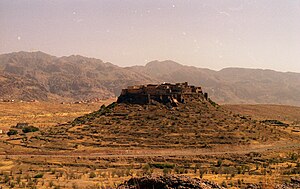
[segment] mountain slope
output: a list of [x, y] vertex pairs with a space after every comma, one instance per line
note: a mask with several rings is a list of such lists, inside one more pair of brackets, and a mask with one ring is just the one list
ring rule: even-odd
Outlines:
[[150, 78], [135, 72], [121, 68], [112, 64], [102, 62], [101, 60], [79, 56], [72, 56], [59, 58], [40, 52], [35, 52], [31, 53], [25, 52], [19, 52], [0, 56], [0, 98], [28, 100], [36, 99], [39, 100], [49, 100], [53, 99], [70, 100], [77, 100], [88, 99], [97, 97], [102, 98], [112, 97], [119, 93], [121, 88], [129, 85], [145, 83], [150, 83], [154, 81]]
[[142, 66], [136, 66], [127, 68], [127, 69], [148, 75], [149, 76], [164, 82], [179, 82], [186, 81], [194, 85], [201, 85], [211, 96], [211, 98], [220, 103], [262, 103], [283, 104], [296, 105], [300, 106], [300, 73], [286, 73], [269, 70], [254, 69], [228, 68], [218, 71], [216, 71], [189, 66], [181, 65], [172, 61], [154, 61]]
[[234, 88], [235, 92], [239, 98], [245, 102], [247, 102], [247, 99], [251, 99], [255, 103], [272, 103], [281, 104], [300, 105], [300, 73], [289, 73], [278, 72], [270, 70], [249, 69], [235, 68], [227, 68], [229, 69], [224, 69], [218, 72], [218, 74], [223, 81], [230, 84]]
[[182, 65], [171, 60], [163, 61], [154, 61], [150, 62], [144, 66], [135, 66], [123, 68], [114, 65], [110, 63], [105, 63], [98, 59], [88, 58], [80, 56], [58, 57], [53, 56], [40, 52], [20, 52], [0, 55], [0, 99], [35, 100], [33, 99], [46, 101], [53, 100], [70, 101], [88, 99], [97, 97], [102, 98], [106, 98], [120, 95], [120, 89], [130, 85], [165, 82], [189, 82], [190, 84], [202, 86], [204, 90], [210, 94], [212, 99], [219, 103], [258, 103], [283, 104], [300, 106], [300, 73], [286, 73], [269, 70], [234, 68], [228, 68], [218, 71]]

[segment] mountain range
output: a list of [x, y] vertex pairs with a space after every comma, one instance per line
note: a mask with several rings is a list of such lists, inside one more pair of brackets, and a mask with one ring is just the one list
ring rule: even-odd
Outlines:
[[32, 100], [49, 101], [70, 101], [85, 100], [95, 98], [106, 98], [118, 96], [122, 88], [132, 85], [167, 82], [188, 82], [193, 85], [201, 86], [204, 91], [208, 92], [211, 98], [218, 103], [246, 103], [255, 104], [259, 103], [276, 104], [283, 104], [300, 106], [300, 73], [283, 72], [279, 72], [271, 70], [236, 68], [226, 68], [219, 71], [182, 65], [171, 60], [161, 61], [153, 61], [148, 63], [144, 66], [120, 67], [112, 64], [103, 62], [102, 60], [75, 55], [70, 56], [58, 57], [52, 56], [42, 52], [16, 52], [14, 53], [4, 54], [0, 55], [0, 99]]

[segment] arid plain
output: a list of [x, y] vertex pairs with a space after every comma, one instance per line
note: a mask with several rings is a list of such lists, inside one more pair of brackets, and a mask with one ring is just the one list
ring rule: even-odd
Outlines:
[[300, 189], [300, 21], [300, 1], [291, 0], [281, 1], [266, 0], [262, 1], [228, 0], [223, 1], [199, 0], [129, 0], [50, 0], [46, 1], [18, 0], [0, 0], [0, 189], [164, 189]]
[[[69, 104], [34, 102], [29, 103], [19, 102], [1, 103], [2, 110], [7, 110], [1, 112], [1, 123], [5, 123], [0, 129], [7, 130], [9, 126], [13, 126], [20, 122], [26, 121], [31, 125], [37, 126], [40, 130], [36, 132], [24, 133], [9, 137], [5, 134], [1, 134], [1, 154], [0, 171], [1, 185], [5, 188], [23, 188], [27, 187], [36, 188], [97, 188], [114, 187], [132, 177], [147, 175], [159, 175], [174, 174], [202, 178], [214, 181], [225, 187], [232, 188], [246, 188], [249, 184], [262, 186], [266, 188], [275, 188], [277, 184], [290, 181], [290, 179], [298, 176], [300, 167], [299, 162], [299, 115], [298, 107], [271, 105], [230, 105], [218, 106], [214, 104], [193, 101], [188, 105], [184, 105], [172, 110], [167, 109], [162, 105], [125, 105], [111, 104], [114, 100], [102, 101], [104, 102], [85, 104]], [[275, 124], [261, 121], [277, 119], [278, 123]], [[106, 116], [98, 114], [104, 111]], [[200, 127], [209, 124], [207, 128]], [[97, 113], [86, 114], [95, 111]], [[281, 121], [284, 125], [278, 124]]]

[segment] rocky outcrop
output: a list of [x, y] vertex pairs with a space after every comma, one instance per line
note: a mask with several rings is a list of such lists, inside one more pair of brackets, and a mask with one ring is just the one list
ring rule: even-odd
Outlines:
[[[175, 189], [173, 188], [182, 189], [187, 189], [191, 188], [198, 189], [224, 189], [226, 188], [222, 187], [215, 183], [204, 179], [196, 178], [191, 178], [187, 176], [168, 175], [166, 176], [148, 176], [137, 178], [132, 178], [117, 187], [117, 189]], [[270, 187], [277, 189], [291, 189], [300, 188], [300, 178], [292, 178], [290, 182], [275, 185]], [[248, 184], [247, 186], [242, 188], [251, 189], [262, 189], [267, 187], [261, 184]]]
[[[300, 188], [300, 178], [290, 178], [292, 179], [288, 182], [282, 183], [283, 184], [278, 184], [270, 186], [268, 186], [269, 188], [280, 189], [296, 189]], [[262, 184], [247, 184], [249, 185], [245, 188], [248, 189], [263, 189], [267, 187]]]
[[275, 188], [278, 189], [291, 189], [300, 188], [300, 177], [296, 178], [291, 178], [291, 181], [283, 184], [281, 185], [279, 185]]
[[192, 178], [185, 176], [179, 176], [170, 175], [166, 176], [149, 176], [138, 178], [132, 178], [117, 187], [119, 189], [171, 189], [175, 188], [186, 189], [190, 188], [201, 189], [220, 189], [224, 188], [222, 187], [217, 184], [207, 180], [196, 178]]

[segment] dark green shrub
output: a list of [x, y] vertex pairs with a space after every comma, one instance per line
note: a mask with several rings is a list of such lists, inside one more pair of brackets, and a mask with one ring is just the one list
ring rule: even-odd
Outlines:
[[167, 168], [164, 168], [163, 170], [163, 174], [166, 175], [167, 175], [171, 173], [171, 169]]
[[10, 129], [7, 133], [8, 136], [15, 135], [19, 134], [18, 133], [18, 131], [13, 129]]
[[41, 173], [40, 173], [36, 175], [35, 174], [34, 178], [43, 178], [43, 174]]
[[97, 175], [93, 172], [92, 171], [89, 175], [89, 178], [95, 178], [96, 176]]
[[224, 180], [221, 185], [223, 187], [227, 188], [227, 184]]
[[162, 169], [167, 168], [172, 169], [176, 166], [174, 164], [162, 163], [151, 163], [149, 164], [151, 168], [157, 168]]
[[221, 167], [223, 163], [221, 159], [220, 158], [217, 162], [217, 166], [216, 164], [217, 167]]
[[39, 128], [32, 126], [27, 126], [25, 127], [21, 130], [25, 133], [34, 132], [39, 131]]

